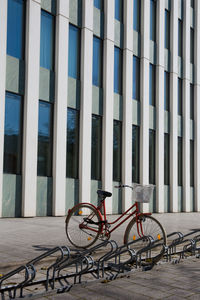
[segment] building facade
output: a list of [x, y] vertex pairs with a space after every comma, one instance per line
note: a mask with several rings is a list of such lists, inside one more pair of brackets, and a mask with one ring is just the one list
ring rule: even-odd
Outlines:
[[113, 196], [107, 200], [107, 213], [120, 213], [130, 206], [132, 199], [131, 191], [127, 189], [120, 191], [113, 187], [121, 183], [131, 185], [135, 183], [157, 185], [150, 203], [141, 205], [141, 210], [156, 212], [185, 212], [200, 211], [200, 57], [197, 52], [200, 47], [200, 0], [34, 0], [0, 0], [0, 65], [1, 69], [0, 96], [0, 217], [58, 216], [63, 215], [75, 204], [81, 202], [98, 203], [96, 190], [100, 188], [112, 192]]

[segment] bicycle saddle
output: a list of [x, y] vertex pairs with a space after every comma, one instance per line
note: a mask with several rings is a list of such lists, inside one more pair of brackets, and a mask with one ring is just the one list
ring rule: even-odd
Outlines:
[[98, 190], [97, 189], [97, 193], [99, 196], [110, 197], [112, 196], [112, 193], [106, 191]]

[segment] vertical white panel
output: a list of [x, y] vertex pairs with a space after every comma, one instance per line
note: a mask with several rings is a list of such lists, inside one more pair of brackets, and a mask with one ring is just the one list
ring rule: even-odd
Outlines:
[[60, 0], [57, 7], [56, 26], [56, 46], [55, 85], [55, 93], [54, 116], [54, 130], [53, 173], [53, 215], [65, 215], [65, 197], [66, 175], [66, 136], [67, 108], [68, 74], [68, 39], [69, 17], [69, 0]]
[[40, 54], [40, 17], [41, 19], [40, 1], [27, 0], [26, 29], [26, 41], [25, 70], [26, 77], [25, 78], [24, 112], [24, 127], [23, 134], [24, 132], [23, 143], [23, 162], [22, 185], [22, 214], [24, 217], [33, 216], [36, 214], [36, 210], [37, 170], [37, 156], [38, 122], [38, 113], [39, 91], [39, 76]]
[[[123, 136], [122, 134], [123, 139], [122, 146], [122, 182], [125, 184], [132, 185], [132, 91], [133, 59], [133, 54], [132, 50], [133, 46], [133, 1], [125, 1], [124, 6], [124, 40], [123, 63]], [[130, 189], [126, 188], [127, 189], [123, 189], [122, 204], [122, 211], [127, 210], [130, 206], [132, 202], [131, 196], [132, 194]]]
[[0, 137], [0, 146], [1, 144], [0, 151], [0, 218], [2, 214], [2, 206], [3, 178], [3, 166], [4, 144], [4, 129], [5, 107], [5, 89], [6, 67], [6, 56], [7, 34], [7, 0], [0, 0], [0, 48], [1, 46], [0, 55], [1, 76], [0, 85]]
[[[113, 119], [114, 87], [114, 0], [105, 1], [104, 2], [104, 9], [105, 13], [104, 15], [105, 19], [104, 26], [104, 35], [103, 68], [103, 142], [102, 165], [102, 188], [107, 191], [112, 192], [113, 186], [113, 123]], [[112, 214], [112, 198], [107, 203], [107, 212]]]
[[93, 1], [85, 0], [83, 3], [83, 12], [82, 16], [83, 26], [81, 40], [81, 98], [80, 121], [80, 142], [79, 165], [79, 177], [80, 181], [79, 190], [79, 198], [81, 203], [85, 201], [90, 202], [90, 195], [91, 173], [91, 130], [92, 96], [92, 72], [93, 38]]

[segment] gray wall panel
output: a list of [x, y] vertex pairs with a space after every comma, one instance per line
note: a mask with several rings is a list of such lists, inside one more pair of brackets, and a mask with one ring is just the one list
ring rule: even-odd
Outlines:
[[[66, 178], [66, 197], [65, 201], [66, 205], [66, 215], [68, 210], [69, 209], [70, 209], [75, 205], [79, 203], [79, 181], [76, 179], [70, 178]], [[84, 199], [83, 202], [88, 202], [88, 200], [86, 199]]]
[[2, 217], [20, 217], [21, 215], [21, 206], [22, 200], [21, 202], [22, 192], [22, 181], [21, 176], [17, 175], [9, 174], [4, 174], [3, 177], [3, 190], [2, 209]]
[[51, 216], [52, 214], [52, 183], [53, 181], [51, 177], [44, 177], [38, 176], [37, 179], [37, 197], [36, 212], [36, 216]]
[[18, 59], [14, 57], [7, 55], [6, 62], [6, 90], [12, 92], [19, 94], [24, 94], [24, 86], [25, 70], [25, 66], [24, 61]]

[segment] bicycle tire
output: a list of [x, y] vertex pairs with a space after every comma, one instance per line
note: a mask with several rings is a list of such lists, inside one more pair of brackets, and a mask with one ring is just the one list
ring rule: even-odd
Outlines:
[[[137, 226], [136, 217], [133, 218], [128, 225], [125, 231], [124, 238], [124, 244], [128, 244], [129, 242], [129, 248], [131, 248], [135, 250], [138, 255], [139, 252], [141, 256], [141, 260], [146, 263], [155, 263], [159, 261], [162, 257], [165, 251], [165, 246], [167, 242], [166, 235], [165, 231], [159, 221], [154, 218], [154, 217], [147, 215], [140, 214], [139, 218], [142, 222], [142, 226], [144, 237], [143, 239], [138, 233]], [[148, 251], [140, 253], [140, 250], [148, 246], [150, 242], [149, 243], [150, 239], [145, 237], [150, 237], [153, 242], [154, 247], [151, 251], [151, 256], [148, 257], [147, 254]], [[130, 244], [130, 242], [134, 242]]]
[[71, 244], [77, 248], [87, 248], [94, 244], [98, 238], [101, 231], [101, 225], [99, 224], [90, 224], [89, 227], [97, 231], [93, 231], [89, 229], [85, 228], [81, 229], [79, 224], [84, 224], [84, 219], [87, 218], [97, 223], [101, 221], [100, 215], [99, 214], [97, 210], [92, 205], [88, 204], [78, 204], [71, 209], [66, 219], [66, 227], [65, 225], [66, 233], [67, 237]]

